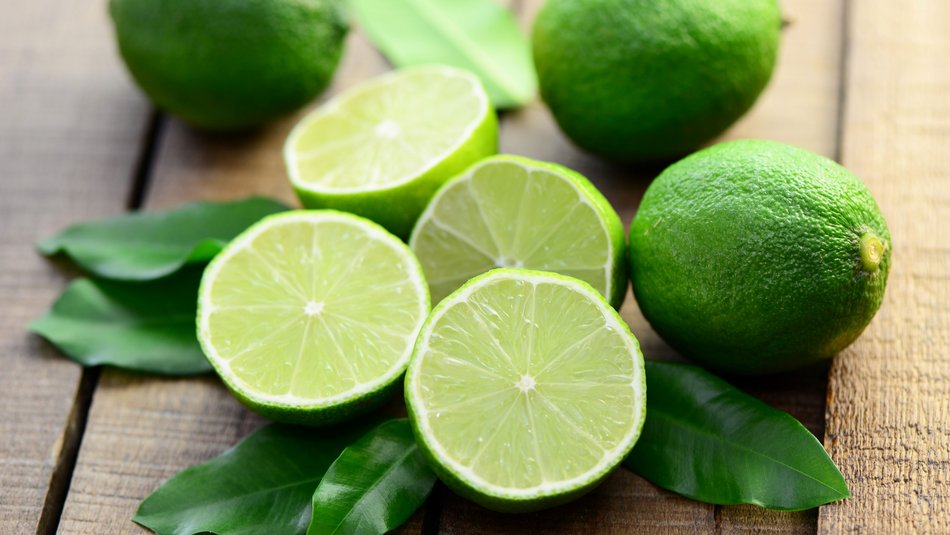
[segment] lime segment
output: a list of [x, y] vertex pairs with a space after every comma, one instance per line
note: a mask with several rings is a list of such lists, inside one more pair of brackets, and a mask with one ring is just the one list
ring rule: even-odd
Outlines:
[[438, 192], [420, 218], [410, 238], [410, 246], [420, 259], [426, 274], [433, 300], [437, 302], [456, 289], [471, 277], [497, 267], [523, 268], [557, 272], [584, 280], [608, 298], [618, 309], [626, 291], [625, 249], [623, 227], [619, 217], [606, 200], [586, 178], [564, 167], [513, 156], [495, 156], [484, 160], [448, 183]]
[[424, 451], [444, 481], [459, 493], [487, 507], [504, 511], [534, 510], [562, 503], [591, 489], [633, 448], [645, 418], [645, 387], [642, 354], [628, 327], [597, 291], [579, 280], [551, 273], [516, 269], [497, 269], [473, 279], [437, 306], [421, 331], [407, 375], [406, 399], [414, 429]]
[[337, 420], [361, 407], [390, 387], [404, 371], [417, 333], [430, 305], [420, 266], [408, 248], [385, 230], [363, 218], [332, 211], [298, 211], [267, 217], [238, 237], [210, 264], [203, 278], [199, 296], [198, 331], [203, 348], [215, 369], [237, 397], [256, 410], [276, 420], [322, 423]]
[[284, 156], [292, 184], [305, 206], [313, 208], [336, 208], [350, 211], [377, 221], [399, 235], [405, 236], [431, 196], [442, 183], [475, 161], [497, 151], [497, 120], [484, 89], [476, 77], [459, 69], [435, 66], [413, 68], [394, 72], [366, 82], [343, 93], [311, 113], [294, 128], [285, 145]]

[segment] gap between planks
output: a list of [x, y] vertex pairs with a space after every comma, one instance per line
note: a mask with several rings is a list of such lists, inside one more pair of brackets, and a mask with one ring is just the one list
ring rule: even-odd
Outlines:
[[4, 359], [0, 380], [0, 533], [31, 533], [55, 530], [57, 511], [68, 484], [69, 468], [79, 442], [85, 404], [96, 373], [89, 375], [25, 328], [26, 323], [42, 314], [75, 271], [68, 271], [66, 262], [48, 261], [36, 253], [33, 242], [74, 222], [122, 213], [141, 132], [145, 130], [148, 108], [143, 98], [133, 89], [119, 64], [101, 60], [112, 55], [113, 42], [105, 10], [97, 3], [63, 3], [50, 0], [6, 5], [0, 24], [0, 124], [0, 215], [0, 295], [6, 309], [0, 317], [0, 358]]
[[[37, 535], [57, 533], [84, 434], [93, 397], [102, 371], [101, 367], [83, 368], [80, 381], [63, 436], [63, 445], [50, 481], [37, 529]], [[157, 144], [164, 122], [164, 115], [154, 108], [150, 113], [140, 146], [140, 152], [131, 175], [131, 182], [126, 207], [128, 212], [140, 211], [147, 190]]]

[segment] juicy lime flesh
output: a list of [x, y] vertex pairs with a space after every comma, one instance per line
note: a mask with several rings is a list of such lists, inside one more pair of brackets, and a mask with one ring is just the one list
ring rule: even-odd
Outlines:
[[469, 133], [485, 112], [486, 102], [476, 79], [450, 69], [428, 68], [408, 71], [383, 78], [349, 94], [326, 106], [325, 110], [306, 122], [289, 147], [299, 183], [325, 191], [368, 190], [389, 187], [415, 177], [452, 151]]
[[212, 344], [218, 361], [226, 366], [235, 381], [259, 397], [302, 403], [336, 398], [375, 382], [397, 365], [412, 343], [427, 307], [416, 267], [408, 252], [394, 247], [395, 238], [379, 239], [362, 224], [355, 225], [348, 216], [323, 220], [290, 219], [271, 226], [236, 249], [216, 273], [204, 296], [210, 305], [203, 327], [204, 338]]
[[467, 299], [453, 302], [434, 321], [417, 348], [418, 370], [414, 370], [415, 410], [439, 452], [450, 459], [450, 469], [460, 472], [464, 478], [500, 489], [537, 490], [581, 477], [631, 445], [642, 423], [644, 393], [641, 357], [628, 330], [614, 318], [606, 303], [599, 303], [568, 285], [511, 278], [498, 280], [473, 292]]
[[515, 161], [495, 160], [474, 168], [468, 176], [447, 185], [439, 194], [416, 228], [411, 243], [425, 270], [433, 301], [437, 302], [476, 275], [498, 267], [522, 268], [556, 272], [583, 280], [605, 295], [611, 295], [612, 244], [601, 215], [570, 180], [551, 169], [529, 166]]

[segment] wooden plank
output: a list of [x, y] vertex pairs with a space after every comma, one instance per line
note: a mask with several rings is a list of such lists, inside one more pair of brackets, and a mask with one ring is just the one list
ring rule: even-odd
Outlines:
[[89, 393], [80, 387], [81, 368], [58, 355], [53, 348], [23, 328], [47, 308], [68, 277], [36, 254], [32, 244], [39, 238], [81, 220], [124, 212], [142, 135], [148, 116], [148, 108], [130, 87], [119, 63], [113, 58], [111, 34], [103, 7], [98, 3], [43, 0], [32, 2], [0, 2], [0, 147], [0, 303], [4, 303], [0, 321], [0, 443], [0, 533], [32, 533], [54, 529], [73, 461], [84, 404], [73, 405]]
[[[61, 533], [143, 533], [131, 520], [139, 502], [166, 479], [186, 467], [215, 456], [267, 422], [241, 405], [228, 393], [216, 377], [169, 379], [143, 377], [107, 369], [103, 374], [91, 405], [88, 423], [61, 524]], [[160, 140], [145, 203], [147, 209], [168, 208], [193, 199], [237, 198], [253, 194], [269, 195], [296, 204], [284, 170], [281, 150], [286, 134], [303, 112], [246, 135], [215, 136], [198, 132], [170, 118]], [[389, 67], [358, 33], [353, 32], [348, 39], [346, 56], [328, 95], [384, 71]], [[421, 512], [406, 526], [409, 531], [419, 532], [423, 516]]]
[[[446, 492], [440, 529], [448, 533], [516, 533], [536, 525], [571, 532], [599, 531], [591, 525], [608, 532], [685, 533], [768, 531], [786, 533], [815, 533], [817, 511], [782, 513], [751, 507], [712, 507], [676, 497], [629, 473], [616, 474], [590, 497], [569, 506], [537, 515], [515, 518], [488, 512]], [[756, 137], [774, 139], [802, 146], [833, 158], [836, 154], [843, 1], [787, 0], [782, 2], [786, 21], [780, 60], [773, 80], [753, 110], [724, 135], [724, 139]], [[637, 171], [615, 167], [578, 150], [559, 131], [542, 103], [535, 103], [506, 117], [502, 130], [502, 151], [565, 164], [587, 176], [602, 190], [628, 225], [645, 190], [659, 169]], [[797, 417], [818, 436], [822, 437], [827, 368], [820, 366], [786, 378], [771, 378], [742, 381], [739, 386]], [[645, 356], [656, 359], [679, 359], [675, 352], [658, 337], [641, 314], [629, 291], [621, 313], [641, 342]], [[544, 0], [528, 0], [524, 3], [526, 28]]]
[[830, 378], [826, 443], [849, 483], [854, 498], [821, 510], [819, 526], [821, 533], [950, 533], [950, 350], [950, 317], [948, 313], [950, 246], [940, 231], [950, 218], [950, 53], [950, 4], [943, 0], [907, 2], [865, 0], [851, 2], [843, 135], [843, 163], [866, 181], [886, 216], [893, 239], [893, 264], [884, 303], [865, 335], [834, 360]]

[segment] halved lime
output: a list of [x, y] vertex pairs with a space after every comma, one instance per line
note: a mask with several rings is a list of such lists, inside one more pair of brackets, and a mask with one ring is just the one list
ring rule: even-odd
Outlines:
[[642, 353], [629, 328], [598, 292], [580, 280], [551, 273], [517, 269], [498, 269], [472, 279], [436, 307], [421, 330], [406, 377], [405, 394], [410, 418], [421, 449], [444, 482], [460, 494], [484, 506], [501, 511], [529, 511], [556, 505], [577, 497], [596, 486], [627, 455], [638, 438], [646, 415], [646, 391]]
[[473, 276], [497, 267], [511, 267], [551, 271], [578, 278], [590, 284], [619, 309], [626, 292], [627, 280], [624, 231], [620, 218], [600, 192], [583, 176], [565, 167], [515, 156], [502, 155], [484, 159], [440, 189], [418, 221], [409, 242], [423, 266], [434, 302], [438, 302]]
[[304, 423], [331, 423], [373, 407], [393, 391], [408, 362], [415, 338], [430, 306], [421, 268], [408, 247], [381, 227], [363, 218], [330, 210], [288, 212], [267, 217], [234, 239], [210, 264], [204, 274], [199, 292], [198, 336], [207, 357], [230, 390], [249, 407], [275, 420]]
[[481, 158], [497, 152], [498, 138], [497, 118], [480, 81], [468, 72], [448, 67], [434, 66], [410, 68], [386, 74], [346, 91], [309, 114], [293, 129], [284, 146], [285, 161], [293, 187], [306, 207], [340, 209], [371, 218], [402, 238], [406, 237], [431, 196], [445, 181]]

